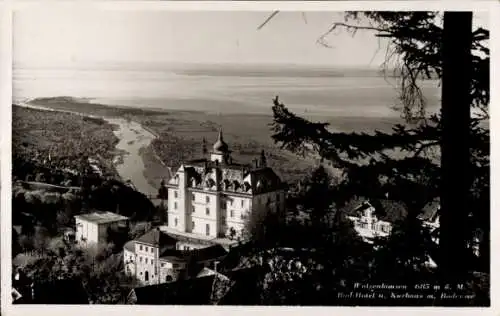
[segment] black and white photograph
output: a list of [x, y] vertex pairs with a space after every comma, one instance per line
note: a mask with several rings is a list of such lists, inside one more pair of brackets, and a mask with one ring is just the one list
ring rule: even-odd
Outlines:
[[490, 13], [486, 10], [382, 11], [288, 10], [123, 10], [52, 5], [20, 8], [12, 14], [12, 305], [68, 304], [146, 305], [490, 307], [490, 115]]

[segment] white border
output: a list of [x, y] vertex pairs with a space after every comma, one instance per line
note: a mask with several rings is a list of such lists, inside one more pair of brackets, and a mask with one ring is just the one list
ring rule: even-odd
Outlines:
[[[151, 1], [138, 2], [106, 1], [97, 2], [91, 1], [62, 2], [58, 1], [4, 1], [0, 0], [1, 31], [0, 56], [0, 124], [2, 140], [1, 147], [1, 225], [2, 305], [2, 312], [8, 315], [39, 315], [45, 313], [49, 315], [84, 315], [90, 313], [116, 315], [139, 313], [155, 315], [170, 312], [179, 315], [189, 315], [201, 313], [234, 314], [242, 314], [266, 312], [272, 315], [285, 312], [294, 314], [313, 313], [320, 315], [359, 315], [368, 313], [382, 315], [395, 313], [411, 315], [434, 314], [469, 315], [481, 312], [493, 315], [499, 315], [497, 305], [498, 274], [495, 269], [500, 261], [494, 249], [500, 249], [500, 233], [496, 229], [500, 222], [500, 218], [495, 212], [497, 203], [494, 192], [497, 186], [494, 175], [498, 172], [496, 165], [500, 152], [495, 131], [495, 118], [500, 115], [498, 111], [500, 91], [494, 75], [500, 73], [500, 65], [496, 57], [500, 54], [500, 12], [500, 3], [495, 1], [383, 1], [283, 2], [279, 1], [261, 2], [239, 1], [235, 2], [223, 1], [161, 2]], [[275, 10], [290, 11], [355, 11], [380, 10], [403, 11], [419, 10], [444, 11], [471, 11], [484, 10], [490, 12], [491, 49], [491, 105], [492, 127], [491, 131], [492, 149], [492, 178], [491, 241], [492, 257], [491, 286], [492, 307], [484, 309], [474, 308], [449, 308], [427, 307], [423, 308], [327, 307], [300, 307], [296, 308], [284, 307], [226, 307], [214, 306], [192, 307], [168, 306], [109, 306], [97, 305], [85, 307], [53, 306], [10, 306], [11, 264], [11, 205], [10, 201], [11, 191], [11, 177], [10, 173], [11, 155], [11, 141], [12, 47], [11, 40], [12, 12], [26, 9], [39, 11], [48, 10], [71, 9], [84, 10], [147, 11], [167, 10], [172, 11], [271, 11]]]
[[[0, 212], [0, 222], [2, 235], [0, 236], [1, 250], [1, 299], [1, 310], [3, 314], [6, 301], [6, 295], [10, 296], [10, 291], [6, 291], [11, 288], [11, 278], [7, 276], [7, 270], [4, 268], [10, 266], [11, 259], [11, 224], [11, 207], [10, 203], [11, 191], [11, 172], [10, 168], [11, 162], [11, 105], [12, 96], [11, 79], [12, 62], [11, 35], [11, 15], [7, 5], [0, 3], [0, 178]], [[10, 237], [5, 238], [6, 234]]]

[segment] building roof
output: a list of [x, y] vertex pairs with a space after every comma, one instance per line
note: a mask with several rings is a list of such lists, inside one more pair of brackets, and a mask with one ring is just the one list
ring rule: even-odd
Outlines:
[[160, 254], [160, 260], [164, 260], [174, 262], [186, 262], [190, 260], [194, 260], [196, 262], [201, 262], [209, 260], [217, 259], [223, 257], [228, 253], [224, 247], [220, 245], [214, 245], [207, 247], [198, 249], [188, 250], [167, 249]]
[[228, 253], [225, 248], [220, 245], [214, 245], [209, 247], [191, 250], [187, 253], [187, 257], [193, 259], [197, 262], [198, 262], [215, 259], [220, 258], [224, 256]]
[[214, 153], [220, 153], [224, 154], [229, 152], [229, 148], [228, 144], [224, 142], [223, 138], [222, 129], [219, 132], [217, 140], [214, 144], [213, 147]]
[[176, 249], [166, 249], [160, 254], [159, 259], [171, 262], [185, 262], [186, 258], [185, 251]]
[[215, 238], [211, 236], [208, 236], [192, 233], [180, 231], [162, 224], [159, 228], [170, 236], [178, 241], [184, 241], [201, 245], [207, 246], [211, 246], [217, 244], [221, 245], [225, 248], [231, 247], [239, 242], [235, 240], [231, 240], [225, 237], [221, 237]]
[[240, 163], [232, 160], [220, 162], [212, 161], [206, 158], [197, 158], [199, 159], [194, 159], [186, 161], [185, 164], [186, 164], [185, 168], [194, 167], [201, 167], [212, 168], [219, 167], [223, 169], [238, 170], [251, 169], [253, 165], [246, 163]]
[[203, 277], [169, 283], [140, 287], [133, 289], [128, 297], [133, 299], [130, 303], [141, 305], [205, 305], [210, 304], [211, 295], [213, 282], [214, 282], [214, 275], [211, 275]]
[[219, 273], [214, 270], [205, 267], [195, 276], [198, 277], [206, 277], [204, 276], [215, 275]]
[[373, 207], [368, 201], [364, 201], [366, 202], [363, 202], [353, 210], [353, 213], [357, 213], [362, 212], [365, 210], [370, 208]]
[[177, 240], [166, 233], [157, 229], [153, 229], [134, 240], [137, 242], [143, 243], [160, 247], [166, 245], [176, 244]]
[[126, 250], [131, 252], [135, 252], [135, 242], [136, 241], [132, 240], [125, 243], [124, 248]]
[[176, 187], [179, 183], [179, 173], [183, 171], [186, 184], [192, 189], [199, 189], [217, 191], [221, 191], [229, 193], [256, 194], [275, 191], [283, 188], [284, 184], [274, 171], [266, 165], [264, 152], [261, 153], [260, 160], [255, 158], [252, 164], [245, 164], [234, 162], [232, 158], [227, 144], [223, 140], [222, 132], [220, 130], [217, 141], [214, 145], [214, 153], [223, 154], [226, 156], [221, 161], [209, 159], [205, 157], [184, 162], [179, 168], [177, 172], [168, 182], [168, 187]]
[[404, 205], [399, 202], [394, 200], [380, 199], [371, 199], [373, 200], [363, 202], [351, 210], [347, 210], [348, 215], [355, 216], [360, 216], [363, 211], [373, 206], [374, 211], [374, 215], [377, 215], [378, 220], [391, 223], [394, 223], [402, 219], [407, 216], [407, 211]]
[[423, 221], [427, 221], [432, 222], [436, 220], [436, 218], [440, 215], [438, 214], [440, 207], [440, 199], [437, 198], [425, 205], [423, 209], [422, 208], [422, 212], [419, 216], [419, 219]]
[[92, 213], [76, 215], [75, 218], [78, 219], [86, 221], [95, 223], [100, 224], [115, 222], [127, 220], [129, 219], [128, 217], [120, 215], [115, 213], [109, 212], [94, 212]]

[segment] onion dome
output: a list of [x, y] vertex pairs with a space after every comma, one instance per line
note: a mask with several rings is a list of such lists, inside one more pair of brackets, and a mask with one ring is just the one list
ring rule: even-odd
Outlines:
[[225, 143], [223, 139], [222, 128], [219, 132], [217, 141], [215, 143], [213, 146], [213, 149], [215, 153], [227, 153], [229, 152], [229, 148], [227, 143]]

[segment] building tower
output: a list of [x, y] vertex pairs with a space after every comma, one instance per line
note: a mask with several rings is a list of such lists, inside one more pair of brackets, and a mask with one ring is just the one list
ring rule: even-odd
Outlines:
[[230, 153], [229, 146], [224, 142], [223, 138], [222, 129], [220, 129], [219, 132], [217, 140], [214, 144], [213, 146], [213, 150], [211, 153], [211, 161], [216, 162], [222, 163], [226, 163], [229, 161], [230, 157]]

